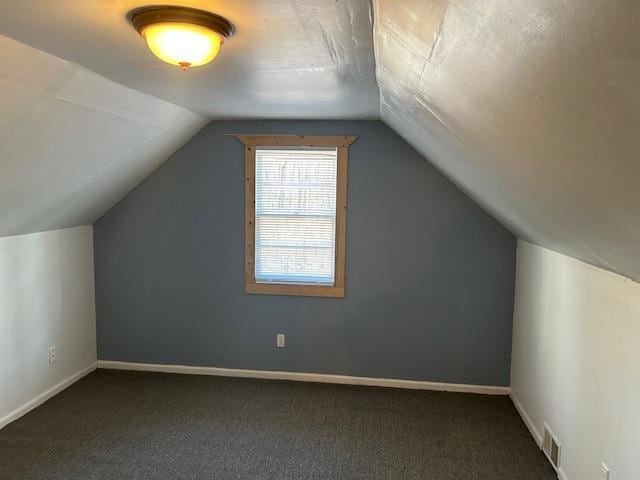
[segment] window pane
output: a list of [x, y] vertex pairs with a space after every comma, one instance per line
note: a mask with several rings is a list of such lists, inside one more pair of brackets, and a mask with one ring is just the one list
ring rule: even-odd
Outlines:
[[335, 247], [336, 195], [337, 149], [288, 149], [258, 148], [256, 152], [256, 209], [255, 276], [257, 282], [334, 284]]

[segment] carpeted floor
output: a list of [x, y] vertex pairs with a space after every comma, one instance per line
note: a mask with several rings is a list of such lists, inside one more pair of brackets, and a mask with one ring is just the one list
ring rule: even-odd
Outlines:
[[180, 479], [318, 479], [527, 480], [551, 480], [556, 478], [507, 397], [230, 378], [98, 370], [25, 416], [0, 431], [0, 480]]

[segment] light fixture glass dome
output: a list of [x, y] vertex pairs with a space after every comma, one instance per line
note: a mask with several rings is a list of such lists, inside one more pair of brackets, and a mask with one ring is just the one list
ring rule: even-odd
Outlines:
[[179, 66], [183, 68], [200, 66], [211, 62], [218, 54], [223, 39], [220, 35], [208, 28], [194, 24], [173, 22], [164, 22], [150, 25], [144, 28], [141, 33], [153, 53], [162, 60], [170, 64]]

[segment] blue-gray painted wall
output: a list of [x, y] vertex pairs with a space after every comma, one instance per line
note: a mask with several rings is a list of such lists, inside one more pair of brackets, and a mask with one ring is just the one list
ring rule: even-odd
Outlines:
[[[516, 248], [516, 238], [448, 180], [389, 128], [379, 121], [213, 121], [94, 225], [98, 357], [107, 360], [308, 372], [503, 386], [509, 383]], [[347, 225], [346, 299], [248, 295], [243, 290], [244, 254], [244, 146], [229, 133], [261, 134], [359, 135], [350, 149]], [[286, 333], [287, 348], [275, 348], [275, 333]]]

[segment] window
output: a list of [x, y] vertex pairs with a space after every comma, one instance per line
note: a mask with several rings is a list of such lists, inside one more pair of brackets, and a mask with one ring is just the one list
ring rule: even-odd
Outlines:
[[253, 136], [237, 135], [245, 145], [246, 186], [245, 191], [245, 289], [247, 293], [337, 297], [344, 298], [344, 280], [347, 168], [348, 147], [357, 137], [269, 136]]
[[333, 285], [335, 278], [335, 239], [337, 151], [336, 147], [319, 149], [256, 147], [255, 159], [255, 280], [260, 283], [287, 283], [318, 285]]

